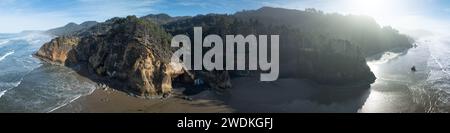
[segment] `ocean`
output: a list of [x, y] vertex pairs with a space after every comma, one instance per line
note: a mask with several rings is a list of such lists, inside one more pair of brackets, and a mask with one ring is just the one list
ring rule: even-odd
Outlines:
[[[416, 41], [417, 46], [402, 53], [385, 53], [381, 59], [369, 61], [368, 64], [378, 79], [371, 86], [370, 93], [365, 103], [359, 112], [382, 113], [387, 113], [391, 112], [400, 113], [410, 113], [425, 112], [429, 113], [444, 112], [450, 112], [450, 55], [450, 40], [446, 37], [426, 37]], [[415, 66], [417, 70], [416, 72], [411, 71], [412, 66]]]
[[75, 72], [68, 68], [61, 66], [50, 65], [42, 62], [32, 56], [44, 43], [49, 41], [55, 36], [52, 36], [37, 32], [27, 32], [29, 33], [9, 34], [0, 34], [0, 112], [50, 112], [69, 103], [74, 100], [84, 95], [91, 93], [95, 88], [95, 83], [92, 82], [80, 76]]

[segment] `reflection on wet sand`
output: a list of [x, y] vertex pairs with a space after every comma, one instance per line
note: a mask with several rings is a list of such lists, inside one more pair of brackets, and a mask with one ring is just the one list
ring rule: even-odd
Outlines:
[[274, 82], [261, 82], [257, 79], [247, 78], [237, 78], [232, 81], [234, 85], [228, 95], [223, 96], [223, 101], [238, 112], [316, 112], [357, 112], [360, 107], [364, 104], [365, 99], [367, 99], [369, 87], [368, 85], [359, 84], [337, 87], [339, 86], [328, 86], [318, 85], [308, 80], [294, 79], [280, 79]]
[[[228, 97], [224, 98], [224, 101], [239, 112], [359, 112], [364, 113], [377, 112], [381, 113], [394, 112], [429, 112], [429, 107], [425, 104], [419, 103], [422, 101], [434, 101], [421, 99], [426, 93], [420, 93], [423, 88], [419, 85], [427, 78], [427, 63], [429, 56], [429, 51], [427, 45], [419, 45], [418, 47], [402, 52], [388, 52], [369, 58], [368, 64], [377, 79], [372, 85], [332, 86], [328, 86], [318, 85], [306, 80], [292, 79], [280, 79], [277, 81], [269, 83], [259, 83], [250, 79], [246, 79], [240, 78], [233, 80], [234, 86]], [[410, 71], [411, 66], [415, 66], [417, 70], [414, 72]]]
[[[384, 56], [379, 60], [367, 62], [368, 64], [377, 78], [377, 80], [371, 85], [370, 94], [362, 108], [358, 111], [364, 113], [397, 113], [420, 112], [427, 112], [426, 107], [422, 104], [418, 103], [418, 101], [423, 101], [416, 98], [420, 97], [417, 91], [424, 89], [420, 86], [427, 77], [428, 72], [427, 67], [427, 63], [429, 56], [428, 46], [424, 45], [420, 45], [417, 47], [404, 52], [404, 54], [393, 55], [392, 53], [385, 53], [392, 56]], [[411, 66], [416, 66], [416, 71], [410, 71]]]

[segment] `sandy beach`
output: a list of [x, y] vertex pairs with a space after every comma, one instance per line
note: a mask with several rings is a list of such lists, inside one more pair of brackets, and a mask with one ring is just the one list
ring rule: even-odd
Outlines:
[[[420, 47], [390, 59], [383, 59], [369, 63], [372, 70], [378, 78], [376, 82], [370, 85], [364, 84], [356, 84], [341, 86], [333, 86], [319, 85], [304, 79], [279, 79], [273, 82], [260, 82], [258, 78], [244, 77], [237, 77], [232, 79], [232, 88], [228, 90], [220, 92], [206, 89], [199, 92], [188, 97], [183, 94], [184, 88], [176, 88], [170, 98], [164, 99], [148, 99], [138, 98], [121, 91], [97, 89], [90, 95], [84, 96], [65, 106], [55, 111], [55, 113], [68, 112], [87, 112], [91, 113], [110, 112], [153, 113], [163, 112], [166, 113], [197, 113], [204, 112], [208, 113], [221, 112], [325, 112], [343, 112], [347, 113], [356, 112], [427, 112], [434, 108], [415, 102], [420, 101], [414, 97], [427, 97], [421, 94], [417, 94], [414, 83], [419, 83], [426, 78], [427, 51], [423, 52], [422, 47]], [[419, 68], [419, 72], [411, 73], [407, 69], [411, 64], [415, 64]], [[428, 99], [427, 101], [436, 101]]]
[[90, 95], [84, 96], [65, 106], [53, 111], [53, 113], [144, 113], [210, 113], [249, 112], [340, 112], [357, 112], [368, 95], [365, 95], [368, 90], [360, 85], [340, 87], [332, 86], [319, 86], [307, 80], [297, 79], [281, 79], [275, 82], [261, 82], [254, 78], [243, 78], [236, 78], [232, 80], [233, 86], [230, 90], [220, 92], [212, 90], [206, 90], [194, 95], [186, 96], [182, 93], [184, 89], [182, 88], [175, 89], [171, 97], [167, 98], [146, 99], [135, 97], [124, 92], [111, 89], [105, 90], [101, 89], [97, 89]]
[[81, 97], [73, 102], [52, 112], [55, 113], [125, 113], [163, 113], [200, 113], [215, 112], [220, 113], [233, 112], [233, 110], [225, 105], [221, 102], [217, 100], [208, 99], [209, 95], [208, 92], [204, 92], [195, 96], [187, 98], [181, 95], [180, 91], [176, 91], [171, 97], [163, 99], [145, 99], [132, 96], [127, 94], [123, 92], [110, 89], [108, 90], [96, 89], [92, 94], [85, 96]]

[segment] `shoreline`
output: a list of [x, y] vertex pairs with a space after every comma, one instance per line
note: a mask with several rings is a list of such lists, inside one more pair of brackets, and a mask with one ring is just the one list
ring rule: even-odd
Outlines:
[[[362, 113], [410, 113], [433, 112], [427, 109], [429, 108], [440, 108], [428, 103], [438, 102], [438, 99], [428, 96], [433, 96], [432, 90], [427, 86], [428, 82], [427, 80], [430, 69], [428, 65], [428, 61], [430, 56], [427, 43], [419, 42], [417, 46], [391, 58], [382, 59], [369, 62], [369, 65], [377, 78], [377, 80], [371, 85], [370, 94], [366, 101], [366, 102], [359, 112]], [[419, 69], [415, 72], [411, 72], [410, 67], [414, 66]], [[380, 63], [378, 62], [384, 60]]]
[[214, 100], [209, 92], [203, 92], [200, 94], [187, 98], [181, 94], [181, 89], [177, 90], [168, 98], [163, 99], [157, 98], [149, 99], [139, 98], [128, 94], [124, 92], [112, 89], [105, 90], [99, 89], [95, 89], [91, 94], [81, 97], [66, 105], [49, 113], [209, 113], [213, 112], [218, 113], [230, 113], [234, 111], [222, 102], [217, 100]]
[[[239, 77], [232, 79], [233, 88], [218, 95], [216, 91], [210, 90], [204, 90], [198, 94], [187, 96], [183, 94], [184, 88], [174, 88], [173, 92], [169, 98], [164, 98], [155, 97], [150, 99], [140, 98], [127, 92], [106, 87], [106, 89], [100, 85], [104, 83], [98, 83], [99, 85], [94, 91], [87, 95], [82, 96], [67, 104], [49, 113], [117, 113], [121, 112], [132, 113], [206, 113], [221, 112], [225, 113], [238, 112], [356, 112], [365, 112], [364, 107], [375, 84], [367, 84], [357, 83], [345, 85], [320, 85], [306, 79], [279, 79], [278, 81], [270, 83], [259, 82], [255, 79], [247, 77]], [[384, 64], [404, 55], [400, 53], [393, 58], [389, 58], [387, 62], [381, 63]], [[379, 60], [367, 61], [369, 65], [371, 62], [383, 60], [381, 57]], [[279, 96], [274, 96], [273, 93], [278, 93]]]
[[[357, 112], [362, 105], [367, 94], [368, 88], [363, 85], [357, 84], [349, 86], [324, 86], [318, 85], [310, 81], [301, 79], [281, 79], [273, 83], [262, 83], [252, 78], [236, 78], [231, 81], [236, 85], [229, 90], [221, 92], [210, 90], [205, 90], [197, 94], [188, 96], [183, 94], [184, 88], [175, 88], [170, 97], [166, 98], [154, 98], [150, 99], [140, 98], [122, 91], [111, 89], [103, 89], [97, 88], [91, 94], [83, 96], [66, 105], [49, 113], [211, 113], [256, 112], [347, 112]], [[339, 106], [344, 106], [349, 108], [335, 108]], [[279, 93], [276, 95], [272, 94]]]

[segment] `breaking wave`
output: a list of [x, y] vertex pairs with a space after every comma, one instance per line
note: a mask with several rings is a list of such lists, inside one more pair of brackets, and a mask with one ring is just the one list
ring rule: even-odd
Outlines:
[[72, 102], [82, 96], [90, 94], [96, 89], [96, 84], [76, 74], [73, 70], [60, 66], [47, 65], [32, 56], [43, 44], [51, 40], [54, 37], [52, 36], [37, 32], [33, 33], [7, 34], [0, 34], [0, 108], [0, 112], [51, 112]]
[[0, 88], [7, 88], [1, 91], [0, 92], [0, 98], [8, 91], [11, 89], [15, 88], [16, 87], [21, 84], [22, 80], [19, 81], [11, 83], [1, 83], [0, 81]]
[[14, 51], [11, 51], [7, 53], [0, 57], [0, 61], [4, 60], [7, 56], [14, 54]]

